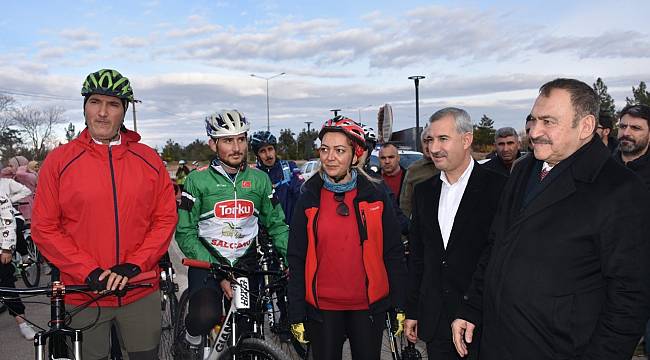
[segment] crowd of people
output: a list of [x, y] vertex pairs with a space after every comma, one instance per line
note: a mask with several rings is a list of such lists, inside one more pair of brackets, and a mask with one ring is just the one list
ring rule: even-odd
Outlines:
[[[124, 116], [134, 94], [128, 79], [116, 71], [104, 69], [88, 75], [81, 88], [86, 129], [74, 140], [51, 151], [41, 168], [21, 157], [10, 158], [0, 177], [0, 213], [5, 229], [15, 230], [21, 220], [31, 221], [33, 239], [66, 283], [87, 283], [95, 291], [123, 289], [130, 278], [155, 268], [174, 237], [185, 257], [252, 269], [257, 265], [257, 243], [267, 238], [290, 271], [287, 304], [281, 304], [282, 316], [299, 342], [310, 342], [314, 359], [341, 359], [343, 343], [348, 340], [353, 359], [379, 359], [387, 315], [410, 342], [424, 341], [429, 359], [629, 359], [645, 330], [650, 311], [650, 265], [649, 261], [650, 165], [648, 158], [650, 106], [627, 105], [616, 120], [599, 113], [599, 98], [589, 85], [575, 79], [556, 79], [543, 85], [524, 124], [531, 147], [523, 157], [518, 132], [509, 126], [495, 131], [495, 154], [484, 164], [472, 158], [473, 126], [468, 111], [450, 106], [432, 113], [420, 139], [425, 157], [406, 168], [400, 166], [398, 146], [390, 142], [379, 144], [380, 172], [370, 169], [369, 154], [378, 144], [373, 128], [340, 115], [324, 122], [318, 135], [320, 170], [305, 182], [295, 162], [277, 158], [277, 138], [265, 130], [250, 134], [250, 121], [238, 110], [217, 111], [205, 118], [207, 141], [215, 156], [207, 166], [189, 169], [183, 159], [173, 184], [164, 163], [155, 151], [140, 142], [140, 135], [124, 127]], [[159, 293], [155, 287], [130, 291], [121, 297], [104, 297], [73, 317], [71, 327], [95, 324], [84, 332], [84, 359], [107, 358], [110, 328], [115, 325], [130, 359], [157, 359], [160, 333]], [[221, 298], [231, 299], [234, 293], [229, 279], [212, 277], [207, 270], [188, 270], [189, 305], [185, 338], [186, 346], [195, 348], [222, 317]], [[2, 241], [2, 286], [13, 286], [12, 251], [21, 249], [13, 234]], [[33, 337], [33, 330], [21, 320], [25, 308], [15, 299], [9, 308], [25, 338]], [[71, 293], [66, 301], [77, 306], [88, 299]], [[255, 167], [246, 164], [249, 147], [256, 157]], [[93, 306], [102, 308], [99, 319]]]

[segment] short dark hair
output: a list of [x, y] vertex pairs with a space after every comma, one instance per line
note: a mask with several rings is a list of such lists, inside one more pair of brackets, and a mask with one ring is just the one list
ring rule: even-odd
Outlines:
[[586, 116], [591, 115], [598, 121], [600, 109], [600, 99], [596, 92], [587, 84], [581, 81], [575, 79], [559, 78], [543, 84], [540, 90], [540, 94], [545, 97], [549, 97], [552, 90], [557, 89], [565, 90], [570, 93], [570, 98], [575, 114], [572, 125], [575, 128], [578, 124], [579, 120]]
[[600, 112], [598, 122], [599, 120], [599, 125], [603, 128], [612, 130], [613, 128], [613, 119], [611, 115], [609, 113], [605, 112]]
[[620, 115], [620, 119], [625, 115], [629, 115], [631, 116], [645, 119], [650, 126], [650, 106], [641, 104], [631, 104], [626, 106], [621, 110]]
[[499, 128], [495, 133], [495, 144], [498, 138], [501, 138], [513, 136], [518, 139], [518, 134], [516, 130], [514, 128], [510, 127], [502, 127], [504, 128]]
[[533, 118], [531, 114], [528, 114], [526, 117], [525, 122], [526, 124], [531, 121], [533, 120]]
[[391, 147], [395, 147], [396, 150], [399, 150], [398, 146], [393, 142], [386, 142], [382, 144], [381, 145], [380, 149], [384, 149], [393, 146]]

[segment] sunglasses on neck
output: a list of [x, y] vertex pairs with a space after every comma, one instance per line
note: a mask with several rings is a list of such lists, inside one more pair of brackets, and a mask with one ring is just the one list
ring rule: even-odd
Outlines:
[[349, 216], [350, 212], [348, 207], [344, 202], [345, 196], [345, 192], [340, 192], [342, 193], [334, 193], [334, 198], [337, 203], [338, 201], [338, 205], [336, 209], [336, 213], [341, 216]]

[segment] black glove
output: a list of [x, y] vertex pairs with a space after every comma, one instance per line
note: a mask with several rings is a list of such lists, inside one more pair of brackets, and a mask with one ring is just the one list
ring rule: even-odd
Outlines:
[[108, 276], [101, 281], [99, 280], [99, 276], [105, 271], [98, 267], [89, 274], [86, 279], [86, 283], [92, 291], [99, 291], [106, 290], [107, 283], [108, 279]]
[[128, 263], [123, 263], [121, 264], [115, 265], [109, 269], [112, 271], [112, 272], [130, 279], [134, 277], [139, 274], [140, 274], [141, 270], [140, 267], [134, 264]]

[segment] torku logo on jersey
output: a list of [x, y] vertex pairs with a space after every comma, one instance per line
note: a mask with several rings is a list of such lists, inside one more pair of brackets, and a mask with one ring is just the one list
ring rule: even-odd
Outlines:
[[242, 199], [240, 200], [230, 200], [218, 202], [214, 205], [214, 211], [215, 217], [224, 219], [247, 218], [253, 215], [254, 211], [254, 206], [253, 202], [249, 200]]

